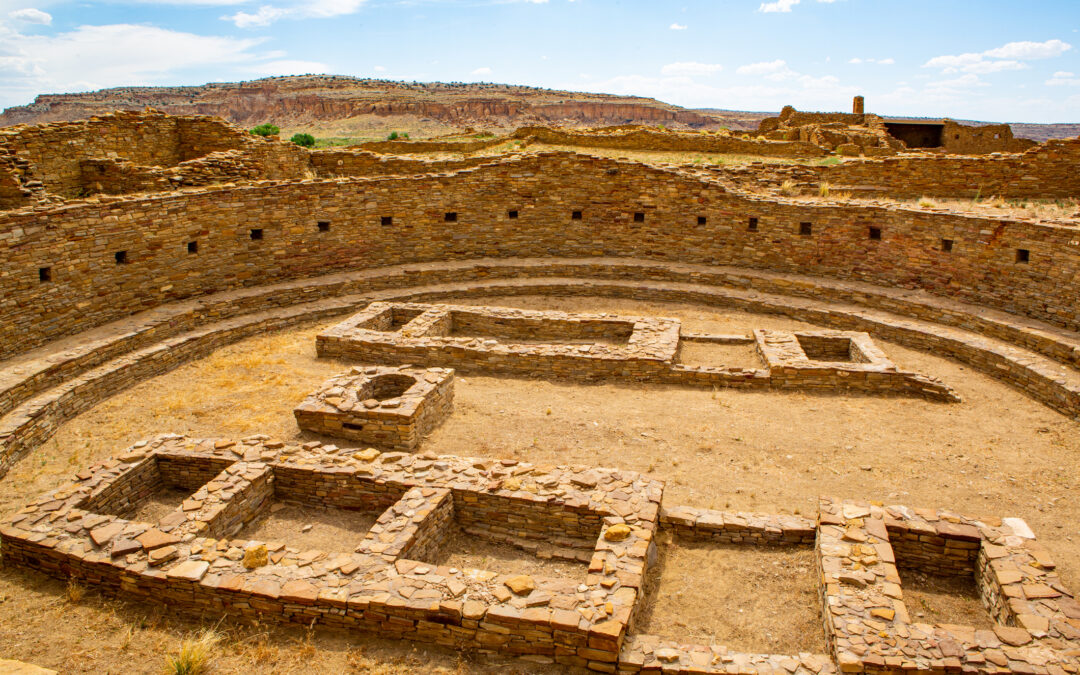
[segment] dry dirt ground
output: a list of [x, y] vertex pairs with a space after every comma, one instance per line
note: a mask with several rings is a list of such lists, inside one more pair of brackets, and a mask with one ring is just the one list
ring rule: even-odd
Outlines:
[[[1055, 556], [1066, 584], [1080, 590], [1080, 505], [1075, 492], [1080, 471], [1080, 425], [989, 378], [949, 360], [883, 342], [886, 353], [901, 367], [940, 377], [959, 391], [965, 402], [952, 405], [910, 399], [693, 389], [629, 384], [590, 385], [466, 376], [457, 379], [454, 413], [423, 446], [438, 453], [516, 458], [536, 462], [613, 466], [651, 473], [667, 481], [665, 503], [724, 509], [813, 514], [819, 494], [1026, 519]], [[233, 437], [263, 432], [286, 440], [310, 437], [298, 433], [291, 410], [305, 395], [348, 364], [315, 358], [314, 339], [322, 325], [248, 339], [120, 394], [63, 426], [54, 438], [0, 479], [0, 517], [10, 514], [31, 497], [66, 480], [75, 469], [118, 452], [134, 441], [164, 432]], [[650, 600], [646, 629], [688, 641], [713, 639], [749, 649], [799, 650], [803, 639], [820, 640], [816, 599], [810, 598], [800, 551], [738, 551], [680, 544], [664, 545], [664, 563], [653, 577], [659, 592]], [[0, 570], [0, 654], [71, 672], [155, 672], [182, 640], [207, 622], [175, 616], [163, 608], [100, 598], [94, 591], [68, 593], [64, 583], [10, 569]], [[217, 650], [219, 671], [302, 672], [543, 672], [539, 665], [321, 631], [287, 630], [223, 622], [228, 638]], [[583, 298], [509, 297], [461, 300], [466, 303], [680, 317], [688, 331], [743, 334], [754, 328], [800, 328], [806, 325], [778, 317], [680, 305]], [[912, 607], [930, 619], [979, 615], [962, 589], [925, 588], [914, 579], [922, 598]], [[808, 614], [778, 614], [769, 603], [740, 602], [762, 588], [789, 598], [813, 600]], [[287, 513], [266, 524], [284, 536], [308, 524], [331, 527], [315, 513]], [[495, 561], [500, 556], [478, 548], [450, 553]], [[701, 350], [687, 355], [698, 362], [715, 357]]]

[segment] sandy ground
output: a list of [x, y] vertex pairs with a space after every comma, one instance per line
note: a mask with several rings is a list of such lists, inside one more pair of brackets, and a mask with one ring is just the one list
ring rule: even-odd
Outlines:
[[[1080, 504], [1076, 496], [1080, 425], [1001, 384], [952, 361], [884, 343], [885, 352], [901, 367], [940, 377], [959, 391], [965, 402], [953, 405], [911, 399], [694, 389], [628, 384], [590, 385], [466, 376], [457, 378], [454, 415], [428, 438], [425, 448], [442, 453], [516, 458], [543, 463], [594, 464], [650, 472], [667, 481], [665, 503], [726, 509], [813, 514], [819, 494], [1026, 519], [1055, 556], [1066, 585], [1080, 589]], [[232, 437], [262, 432], [287, 440], [312, 437], [298, 433], [291, 410], [305, 395], [348, 364], [315, 358], [314, 338], [322, 325], [248, 339], [118, 395], [63, 426], [55, 437], [0, 480], [0, 516], [12, 513], [32, 496], [64, 482], [77, 468], [120, 451], [134, 441], [163, 432]], [[0, 653], [70, 672], [151, 672], [201, 623], [158, 608], [101, 599], [90, 589], [78, 603], [70, 602], [63, 583], [9, 569], [0, 570]], [[224, 622], [230, 638], [219, 648], [219, 671], [239, 673], [258, 663], [261, 672], [335, 671], [378, 672], [536, 672], [544, 669], [533, 664], [325, 632], [289, 631]], [[677, 305], [614, 300], [512, 297], [465, 300], [459, 303], [676, 316], [690, 332], [745, 333], [755, 328], [798, 328], [806, 325], [783, 318]], [[704, 579], [701, 612], [712, 602], [730, 602], [758, 582], [762, 565], [732, 566], [721, 556], [675, 551], [669, 557], [671, 570], [688, 563]], [[690, 638], [707, 634], [738, 640], [736, 632], [695, 620], [695, 606], [666, 599], [662, 582], [649, 629]], [[761, 615], [761, 631], [776, 633], [785, 627]], [[798, 578], [777, 581], [798, 589]]]

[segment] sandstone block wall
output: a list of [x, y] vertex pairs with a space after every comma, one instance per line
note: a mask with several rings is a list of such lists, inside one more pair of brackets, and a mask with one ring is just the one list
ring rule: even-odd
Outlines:
[[640, 128], [623, 131], [598, 130], [591, 132], [580, 132], [544, 127], [522, 127], [515, 131], [510, 137], [554, 145], [652, 151], [670, 151], [716, 153], [734, 153], [776, 157], [819, 157], [828, 154], [827, 150], [812, 143], [800, 141], [776, 141], [754, 140], [721, 134], [688, 133], [659, 131], [654, 129]]
[[793, 168], [781, 171], [803, 180], [824, 181], [839, 190], [852, 189], [859, 195], [879, 195], [897, 198], [918, 198], [922, 196], [962, 198], [989, 198], [995, 196], [1023, 199], [1075, 199], [1080, 193], [1080, 139], [1050, 140], [1022, 154], [994, 157], [901, 157], [843, 163], [829, 166]]
[[[142, 112], [119, 112], [75, 122], [61, 122], [31, 126], [21, 125], [0, 129], [0, 154], [6, 153], [26, 163], [24, 172], [48, 192], [61, 198], [74, 198], [98, 192], [117, 193], [221, 182], [237, 178], [290, 179], [302, 178], [311, 165], [306, 150], [292, 144], [256, 137], [217, 118], [195, 116], [181, 117], [146, 111]], [[0, 208], [15, 208], [33, 203], [30, 199], [4, 198], [4, 170], [0, 171]]]
[[429, 160], [380, 154], [364, 150], [333, 148], [311, 150], [310, 159], [312, 167], [320, 177], [399, 175], [411, 175], [451, 171], [491, 163], [492, 157], [481, 157], [452, 160]]
[[[883, 207], [803, 204], [732, 194], [721, 185], [698, 177], [636, 164], [556, 153], [500, 161], [448, 175], [255, 185], [124, 200], [105, 204], [74, 204], [40, 212], [0, 213], [0, 357], [171, 301], [224, 290], [365, 267], [479, 257], [619, 256], [786, 271], [928, 291], [1045, 320], [1065, 327], [1080, 328], [1079, 236], [1069, 229], [1026, 222]], [[880, 229], [881, 240], [869, 239], [870, 226]], [[1029, 251], [1027, 262], [1017, 262], [1017, 250]], [[942, 251], [942, 239], [953, 241], [952, 251]], [[39, 278], [48, 267], [50, 282]]]

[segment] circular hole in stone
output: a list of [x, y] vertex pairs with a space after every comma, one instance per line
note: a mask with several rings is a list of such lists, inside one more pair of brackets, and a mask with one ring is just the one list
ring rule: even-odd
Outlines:
[[412, 376], [400, 374], [377, 375], [371, 382], [371, 397], [377, 400], [382, 401], [399, 397], [418, 382]]

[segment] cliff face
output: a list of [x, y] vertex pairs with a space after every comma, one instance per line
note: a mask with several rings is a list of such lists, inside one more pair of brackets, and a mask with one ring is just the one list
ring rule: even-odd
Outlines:
[[721, 127], [720, 119], [646, 98], [612, 96], [497, 85], [414, 84], [338, 77], [304, 76], [192, 87], [118, 88], [80, 94], [40, 95], [31, 105], [8, 108], [0, 117], [0, 125], [76, 120], [116, 110], [140, 110], [148, 106], [177, 115], [215, 115], [240, 125], [269, 122], [286, 127], [372, 115], [383, 117], [414, 115], [458, 126], [481, 125], [512, 126], [549, 123], [592, 125], [623, 124], [668, 124], [697, 128]]

